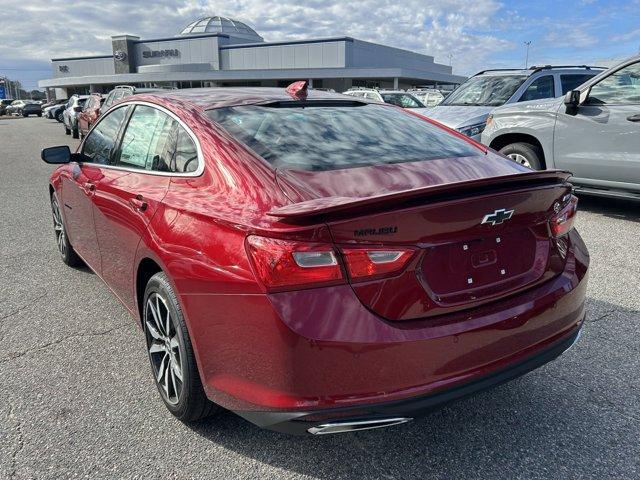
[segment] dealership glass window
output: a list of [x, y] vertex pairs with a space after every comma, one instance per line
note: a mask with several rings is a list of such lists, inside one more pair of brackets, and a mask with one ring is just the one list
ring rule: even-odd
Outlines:
[[255, 151], [275, 168], [310, 170], [319, 171], [370, 165], [425, 161], [438, 158], [449, 158], [481, 155], [480, 150], [464, 140], [456, 137], [429, 123], [402, 110], [379, 104], [340, 103], [336, 105], [307, 105], [291, 102], [291, 105], [229, 107], [210, 110], [207, 114], [236, 138]]
[[554, 77], [551, 75], [546, 75], [538, 78], [531, 83], [526, 89], [519, 100], [520, 102], [540, 99], [553, 98], [555, 97], [555, 90]]
[[108, 164], [121, 125], [127, 111], [127, 107], [123, 107], [116, 109], [102, 118], [87, 137], [84, 142], [82, 150], [83, 162], [103, 164]]
[[166, 153], [165, 145], [169, 140], [169, 134], [172, 128], [173, 119], [163, 112], [154, 108], [142, 105], [137, 105], [130, 119], [123, 136], [117, 165], [148, 170], [162, 170], [168, 159]]
[[592, 87], [588, 99], [588, 103], [593, 104], [640, 104], [640, 61], [621, 69], [611, 74], [596, 84]]
[[569, 91], [575, 90], [581, 85], [594, 76], [596, 74], [567, 74], [565, 75], [560, 75], [560, 78], [562, 90], [562, 94], [565, 95]]

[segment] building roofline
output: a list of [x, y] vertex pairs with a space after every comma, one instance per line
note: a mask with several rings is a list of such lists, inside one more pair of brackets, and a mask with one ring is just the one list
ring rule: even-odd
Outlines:
[[81, 60], [93, 59], [106, 58], [113, 58], [113, 55], [95, 55], [93, 56], [68, 57], [52, 58], [51, 57], [50, 61], [62, 61]]
[[314, 78], [399, 78], [415, 80], [419, 82], [462, 83], [467, 77], [452, 74], [393, 67], [389, 68], [360, 67], [334, 68], [288, 69], [248, 70], [221, 70], [197, 72], [155, 72], [73, 77], [62, 77], [39, 80], [39, 88], [50, 88], [94, 84], [118, 84], [152, 82], [181, 81], [223, 81], [270, 80]]
[[167, 37], [148, 39], [140, 39], [133, 42], [134, 43], [158, 42], [165, 41], [188, 40], [196, 38], [218, 37], [225, 38], [229, 38], [230, 36], [229, 34], [219, 33], [207, 33], [199, 34], [195, 34], [185, 35], [179, 35], [172, 37]]
[[310, 43], [322, 43], [338, 41], [353, 42], [355, 38], [344, 36], [338, 37], [324, 37], [315, 39], [297, 40], [266, 42], [256, 42], [226, 45], [220, 46], [220, 49], [229, 49], [244, 48], [261, 47], [283, 45], [305, 44]]

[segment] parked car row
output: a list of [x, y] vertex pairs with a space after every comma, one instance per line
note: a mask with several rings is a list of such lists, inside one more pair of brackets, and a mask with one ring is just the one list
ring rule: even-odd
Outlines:
[[0, 104], [0, 115], [13, 115], [27, 117], [31, 115], [42, 116], [42, 111], [40, 103], [30, 100], [17, 100], [3, 99]]
[[82, 95], [74, 94], [67, 100], [63, 100], [64, 103], [50, 105], [45, 108], [45, 117], [54, 119], [63, 124], [65, 134], [74, 136], [72, 138], [83, 138], [89, 131], [101, 115], [107, 110], [116, 102], [131, 95], [158, 91], [161, 89], [147, 88], [137, 88], [133, 86], [122, 85], [116, 87], [105, 96], [99, 93], [95, 93], [88, 95]]

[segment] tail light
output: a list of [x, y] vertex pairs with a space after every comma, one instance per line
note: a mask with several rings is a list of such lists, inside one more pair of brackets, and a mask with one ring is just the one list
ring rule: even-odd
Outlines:
[[578, 197], [571, 195], [567, 203], [562, 207], [560, 207], [559, 211], [551, 218], [549, 223], [552, 236], [555, 237], [560, 237], [565, 235], [573, 229], [575, 217], [577, 212]]
[[348, 248], [341, 251], [343, 255], [350, 278], [354, 281], [370, 280], [377, 277], [397, 273], [402, 270], [414, 253], [414, 249], [376, 249]]
[[323, 286], [344, 283], [344, 276], [336, 254], [332, 246], [327, 244], [319, 244], [268, 238], [257, 236], [248, 236], [247, 241], [247, 247], [255, 269], [256, 274], [268, 291], [277, 291], [316, 286]]
[[268, 292], [272, 292], [342, 284], [346, 282], [342, 264], [344, 262], [350, 279], [355, 282], [369, 280], [399, 273], [413, 256], [416, 250], [407, 248], [384, 249], [380, 248], [346, 248], [341, 251], [341, 259], [332, 245], [270, 238], [252, 235], [247, 238], [247, 249], [256, 274]]

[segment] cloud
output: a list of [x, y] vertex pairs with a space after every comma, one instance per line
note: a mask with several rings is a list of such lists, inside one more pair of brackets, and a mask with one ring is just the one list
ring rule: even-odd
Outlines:
[[622, 43], [631, 41], [640, 38], [640, 28], [637, 28], [626, 33], [617, 35], [611, 37], [611, 41], [614, 42], [620, 42]]
[[444, 0], [428, 3], [421, 0], [365, 0], [355, 3], [342, 0], [235, 0], [222, 1], [202, 0], [154, 0], [152, 7], [147, 0], [107, 0], [99, 2], [84, 0], [72, 2], [57, 0], [4, 0], [0, 14], [0, 46], [0, 67], [19, 67], [29, 60], [42, 64], [58, 56], [105, 54], [110, 52], [110, 36], [125, 33], [139, 35], [144, 38], [174, 35], [192, 20], [204, 15], [218, 14], [238, 18], [252, 26], [267, 40], [299, 39], [347, 34], [360, 39], [412, 50], [435, 56], [437, 61], [448, 63], [448, 55], [452, 53], [454, 69], [459, 73], [469, 73], [480, 68], [493, 53], [514, 47], [512, 43], [482, 31], [489, 28], [502, 7], [496, 0]]

